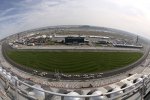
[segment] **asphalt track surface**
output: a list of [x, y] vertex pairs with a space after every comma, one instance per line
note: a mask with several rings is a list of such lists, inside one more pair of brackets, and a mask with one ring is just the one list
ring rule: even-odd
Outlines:
[[133, 52], [131, 51], [136, 52], [136, 51], [139, 52], [142, 50], [135, 48], [126, 48], [112, 47], [97, 47], [83, 46], [72, 46], [68, 45], [70, 46], [60, 45], [61, 46], [56, 45], [58, 46], [22, 46], [16, 49], [19, 50], [39, 50], [37, 51], [41, 50], [44, 51], [42, 50], [51, 51], [64, 51], [62, 50], [67, 51], [79, 51], [83, 52], [81, 51], [85, 52], [86, 50], [86, 52], [91, 51], [91, 52], [106, 51], [120, 51]]
[[[63, 76], [65, 75], [61, 73], [46, 73], [48, 74], [41, 76], [44, 77], [51, 79], [60, 80], [60, 79], [63, 80], [85, 80], [94, 79], [103, 78], [115, 75], [119, 75], [119, 74], [127, 72], [129, 70], [130, 70], [135, 67], [142, 63], [146, 58], [148, 56], [149, 50], [147, 50], [141, 58], [136, 62], [128, 66], [120, 68], [121, 69], [117, 69], [110, 71], [102, 73], [86, 74], [87, 76], [88, 74], [88, 77], [84, 77], [84, 75], [82, 74], [77, 74], [81, 76], [79, 77], [74, 76], [76, 75], [70, 74], [64, 74], [68, 76], [70, 77]], [[19, 69], [24, 71], [35, 75], [39, 75], [40, 77], [40, 73], [43, 73], [41, 72], [35, 72], [35, 70], [34, 69], [30, 69], [20, 65], [14, 62], [9, 58], [7, 56], [5, 52], [5, 51], [10, 49], [13, 50], [17, 50], [12, 48], [6, 43], [3, 43], [2, 46], [2, 52], [5, 59], [11, 64]]]

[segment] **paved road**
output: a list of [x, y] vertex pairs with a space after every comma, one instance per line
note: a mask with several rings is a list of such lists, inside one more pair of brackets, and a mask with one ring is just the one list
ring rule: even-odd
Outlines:
[[97, 47], [83, 46], [64, 46], [66, 45], [58, 46], [22, 46], [22, 45], [17, 48], [17, 49], [21, 49], [22, 51], [22, 49], [27, 50], [33, 50], [31, 49], [40, 50], [62, 50], [60, 51], [65, 50], [84, 50], [84, 51], [86, 50], [89, 51], [87, 50], [92, 51], [128, 51], [129, 52], [134, 51], [141, 52], [142, 50], [141, 49], [133, 48], [125, 48], [111, 47]]

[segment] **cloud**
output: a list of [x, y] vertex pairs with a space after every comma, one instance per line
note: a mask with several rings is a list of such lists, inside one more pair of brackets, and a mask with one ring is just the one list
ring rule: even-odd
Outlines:
[[14, 10], [14, 8], [9, 8], [4, 11], [2, 12], [1, 10], [0, 16], [4, 16], [10, 12]]
[[[32, 0], [23, 0], [20, 2], [15, 2], [13, 8], [7, 8], [0, 16], [0, 38], [6, 36], [5, 33], [10, 34], [11, 34], [29, 29], [30, 29], [47, 26], [56, 25], [77, 25], [81, 24], [82, 25], [86, 24], [90, 25], [101, 26], [110, 27], [124, 30], [135, 33], [140, 34], [144, 36], [150, 36], [149, 34], [150, 30], [149, 28], [150, 24], [150, 11], [149, 13], [150, 6], [149, 8], [150, 3], [149, 1], [135, 0], [120, 0], [118, 3], [118, 0], [36, 0], [38, 1]], [[15, 12], [12, 14], [7, 14], [11, 12]]]

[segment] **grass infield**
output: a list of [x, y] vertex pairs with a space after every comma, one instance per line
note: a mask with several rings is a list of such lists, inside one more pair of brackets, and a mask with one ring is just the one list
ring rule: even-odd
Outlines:
[[17, 63], [24, 66], [38, 70], [40, 70], [50, 72], [55, 72], [55, 70], [58, 70], [59, 72], [68, 73], [87, 73], [102, 72], [111, 70], [126, 66], [136, 61], [143, 55], [142, 53], [134, 52], [57, 52], [39, 51], [11, 51], [7, 52], [8, 57], [10, 58]]

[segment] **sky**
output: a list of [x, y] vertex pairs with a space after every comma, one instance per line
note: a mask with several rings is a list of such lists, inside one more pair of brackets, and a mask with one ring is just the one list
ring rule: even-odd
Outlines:
[[150, 39], [150, 0], [0, 0], [0, 39], [1, 39], [11, 34], [15, 34], [15, 33], [31, 29], [43, 27], [47, 26], [64, 25], [86, 25], [97, 26], [108, 27], [123, 30], [137, 34], [146, 37]]

